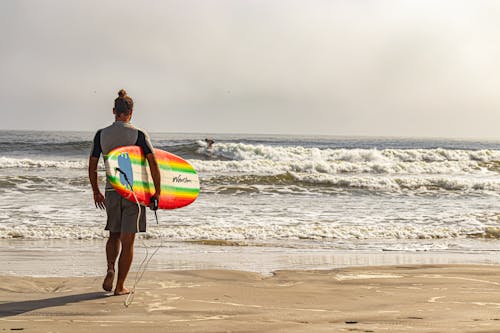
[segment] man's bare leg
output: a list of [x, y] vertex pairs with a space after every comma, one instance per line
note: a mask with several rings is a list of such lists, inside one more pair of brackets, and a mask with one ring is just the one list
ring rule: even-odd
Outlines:
[[111, 291], [113, 288], [113, 284], [115, 272], [115, 263], [119, 253], [120, 249], [120, 233], [110, 232], [110, 234], [106, 244], [107, 269], [107, 273], [102, 286], [105, 291]]
[[118, 276], [117, 283], [114, 294], [119, 295], [128, 294], [129, 290], [123, 286], [132, 263], [133, 257], [133, 250], [135, 237], [135, 233], [121, 233], [120, 239], [122, 247], [120, 256], [118, 264]]

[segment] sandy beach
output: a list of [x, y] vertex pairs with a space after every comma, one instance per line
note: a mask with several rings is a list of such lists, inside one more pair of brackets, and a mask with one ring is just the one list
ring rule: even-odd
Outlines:
[[101, 277], [75, 277], [41, 278], [4, 276], [0, 278], [0, 330], [5, 331], [50, 332], [136, 332], [142, 329], [153, 332], [350, 332], [500, 332], [500, 265], [410, 265], [405, 266], [367, 267], [311, 271], [277, 271], [270, 276], [238, 271], [214, 270], [147, 272], [137, 289], [134, 301], [127, 309], [124, 305], [125, 296], [110, 296], [100, 290]]

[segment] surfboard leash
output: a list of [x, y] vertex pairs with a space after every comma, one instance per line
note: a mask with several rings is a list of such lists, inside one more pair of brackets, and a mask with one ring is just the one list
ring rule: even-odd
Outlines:
[[[133, 286], [125, 301], [124, 302], [124, 306], [127, 307], [132, 303], [135, 295], [135, 291], [137, 284], [141, 281], [149, 263], [153, 257], [159, 250], [163, 245], [163, 240], [160, 236], [160, 244], [149, 257], [149, 248], [145, 243], [144, 239], [141, 239], [143, 245], [146, 250], [145, 258], [142, 260], [136, 273]], [[133, 192], [133, 187], [128, 178], [125, 172], [124, 172], [118, 167], [116, 167], [115, 170], [121, 173], [130, 187], [132, 193], [138, 207], [138, 215], [136, 225], [139, 232], [139, 224], [141, 212], [141, 207], [136, 195], [134, 191]], [[157, 213], [158, 205], [158, 201], [153, 199], [151, 208], [154, 212], [157, 225], [159, 225]]]

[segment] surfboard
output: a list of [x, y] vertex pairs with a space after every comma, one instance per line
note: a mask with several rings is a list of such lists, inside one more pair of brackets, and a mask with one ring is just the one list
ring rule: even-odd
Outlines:
[[[140, 205], [149, 206], [151, 196], [155, 191], [154, 184], [152, 179], [148, 162], [139, 146], [125, 146], [114, 149], [105, 157], [106, 171], [107, 177], [111, 185], [121, 196], [130, 201], [135, 202], [134, 193]], [[159, 201], [159, 209], [174, 209], [183, 207], [188, 205], [195, 201], [200, 191], [199, 179], [195, 170], [189, 163], [180, 157], [165, 151], [158, 149], [154, 149], [154, 153], [158, 164], [161, 176], [161, 193]]]

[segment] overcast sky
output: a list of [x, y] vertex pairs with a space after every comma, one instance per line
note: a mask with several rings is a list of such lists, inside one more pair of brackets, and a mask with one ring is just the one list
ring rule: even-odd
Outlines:
[[124, 87], [135, 102], [133, 123], [152, 132], [264, 133], [392, 136], [500, 138], [500, 1], [374, 0], [317, 1], [270, 0], [88, 1], [53, 0], [13, 1], [0, 1], [0, 129], [96, 130], [113, 121], [112, 106], [118, 90]]

